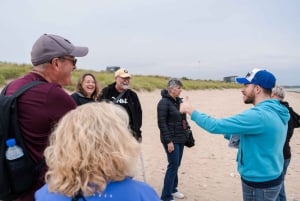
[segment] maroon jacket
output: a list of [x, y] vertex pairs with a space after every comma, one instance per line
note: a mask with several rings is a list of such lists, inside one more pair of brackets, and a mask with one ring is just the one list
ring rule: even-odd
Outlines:
[[[60, 85], [53, 83], [48, 83], [44, 78], [37, 74], [33, 73], [30, 73], [14, 81], [9, 86], [6, 92], [8, 95], [13, 93], [23, 85], [35, 80], [45, 81], [45, 83], [35, 86], [24, 93], [18, 100], [18, 111], [20, 126], [24, 139], [25, 146], [28, 150], [30, 155], [35, 162], [40, 163], [44, 158], [43, 154], [44, 150], [48, 144], [48, 139], [53, 127], [64, 114], [73, 109], [76, 108], [76, 104], [72, 98], [62, 89]], [[20, 201], [34, 201], [34, 192], [44, 184], [44, 175], [46, 171], [46, 166], [40, 176], [37, 184], [32, 191], [18, 199]]]

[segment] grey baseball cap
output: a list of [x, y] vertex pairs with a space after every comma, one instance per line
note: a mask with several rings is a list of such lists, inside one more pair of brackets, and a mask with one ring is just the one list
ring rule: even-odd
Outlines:
[[89, 51], [87, 47], [84, 47], [74, 46], [71, 42], [64, 38], [60, 36], [51, 34], [45, 34], [38, 38], [37, 40], [34, 44], [32, 48], [31, 55], [31, 61], [34, 66], [45, 63], [51, 61], [52, 58], [67, 56], [67, 55], [75, 57], [82, 57], [87, 55]]

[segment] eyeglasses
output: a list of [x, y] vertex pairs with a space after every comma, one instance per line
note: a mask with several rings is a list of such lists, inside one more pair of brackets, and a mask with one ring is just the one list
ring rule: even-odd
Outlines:
[[119, 75], [119, 79], [120, 78], [123, 80], [130, 80], [132, 78], [128, 77], [120, 77]]
[[72, 62], [74, 66], [76, 66], [77, 60], [76, 58], [60, 57], [57, 58], [67, 60]]

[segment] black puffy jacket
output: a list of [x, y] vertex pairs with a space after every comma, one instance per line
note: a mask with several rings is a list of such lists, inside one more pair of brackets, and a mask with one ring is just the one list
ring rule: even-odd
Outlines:
[[180, 103], [182, 102], [181, 98], [178, 97], [175, 99], [169, 95], [168, 91], [164, 89], [160, 92], [162, 97], [157, 106], [157, 112], [158, 126], [160, 130], [160, 138], [162, 143], [164, 144], [168, 144], [169, 142], [178, 143], [185, 143], [186, 141], [186, 137], [184, 128], [182, 120], [186, 120], [186, 115], [179, 112]]
[[285, 159], [290, 159], [291, 157], [291, 149], [289, 144], [291, 137], [292, 139], [293, 133], [295, 128], [299, 128], [300, 126], [300, 118], [299, 114], [298, 114], [289, 106], [288, 102], [283, 101], [279, 101], [282, 102], [280, 103], [286, 106], [289, 111], [290, 115], [290, 120], [289, 118], [288, 126], [287, 135], [283, 150], [284, 158]]

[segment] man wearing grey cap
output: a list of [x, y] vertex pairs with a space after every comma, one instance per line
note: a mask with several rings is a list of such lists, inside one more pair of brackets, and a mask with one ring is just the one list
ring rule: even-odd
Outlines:
[[237, 156], [238, 171], [241, 176], [242, 189], [244, 201], [274, 201], [277, 199], [282, 186], [283, 176], [283, 163], [284, 165], [283, 150], [284, 142], [286, 138], [288, 123], [290, 117], [288, 109], [277, 100], [271, 98], [272, 89], [275, 85], [276, 79], [274, 75], [268, 71], [255, 68], [244, 77], [240, 77], [235, 80], [243, 86], [242, 91], [244, 103], [253, 105], [255, 106], [239, 114], [234, 115], [230, 117], [217, 119], [195, 109], [187, 97], [184, 102], [180, 106], [180, 111], [189, 114], [191, 118], [196, 124], [210, 133], [219, 134], [224, 134], [226, 138], [233, 134], [240, 137]]
[[[12, 94], [22, 86], [33, 81], [42, 81], [42, 83], [33, 87], [24, 93], [18, 100], [19, 121], [25, 145], [32, 159], [38, 164], [43, 164], [43, 152], [48, 143], [48, 138], [53, 127], [60, 118], [69, 111], [76, 108], [76, 104], [72, 98], [62, 89], [62, 86], [67, 85], [71, 83], [71, 74], [74, 69], [76, 69], [76, 57], [82, 57], [88, 55], [88, 47], [83, 47], [75, 46], [69, 41], [61, 36], [49, 34], [43, 34], [34, 44], [31, 53], [31, 59], [33, 66], [32, 71], [26, 75], [15, 80], [8, 86], [6, 93], [8, 95]], [[17, 200], [20, 201], [34, 201], [34, 192], [44, 184], [44, 175], [46, 171], [46, 165], [43, 165], [43, 167], [39, 174], [38, 180], [32, 189], [20, 196]]]

